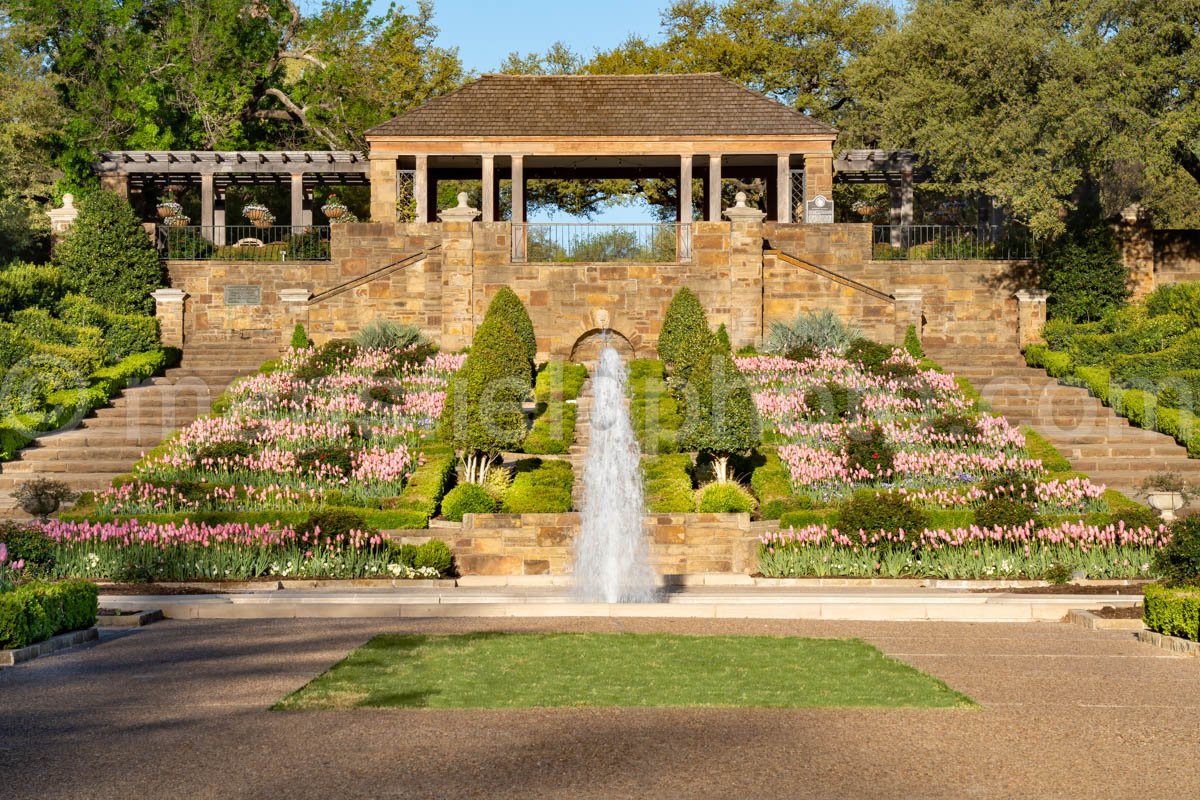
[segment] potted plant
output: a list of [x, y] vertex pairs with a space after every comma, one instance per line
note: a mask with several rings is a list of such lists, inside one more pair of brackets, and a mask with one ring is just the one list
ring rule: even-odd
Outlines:
[[158, 216], [165, 221], [182, 214], [182, 205], [175, 200], [176, 190], [174, 186], [169, 186], [164, 189], [162, 200], [158, 203], [156, 208]]
[[850, 205], [852, 210], [864, 218], [869, 218], [875, 215], [880, 209], [871, 202], [866, 200], [857, 200]]
[[42, 519], [57, 511], [62, 503], [71, 501], [78, 497], [78, 493], [74, 491], [64, 482], [48, 478], [40, 477], [23, 482], [13, 493], [14, 498], [25, 512]]
[[255, 223], [264, 218], [271, 215], [269, 209], [264, 205], [256, 203], [251, 203], [243, 206], [242, 213], [245, 218], [253, 223]]
[[266, 211], [265, 213], [252, 220], [253, 225], [258, 228], [263, 229], [271, 227], [275, 222], [276, 218], [270, 211]]
[[163, 221], [165, 225], [173, 227], [181, 227], [186, 226], [190, 223], [190, 219], [187, 215], [177, 214], [166, 218]]
[[321, 208], [322, 213], [331, 221], [336, 221], [345, 216], [349, 210], [347, 206], [341, 202], [336, 194], [330, 194], [325, 203]]
[[1159, 512], [1164, 521], [1169, 522], [1175, 520], [1175, 512], [1184, 507], [1196, 494], [1195, 490], [1179, 473], [1167, 471], [1154, 474], [1146, 478], [1141, 485], [1141, 495], [1145, 497], [1149, 505]]

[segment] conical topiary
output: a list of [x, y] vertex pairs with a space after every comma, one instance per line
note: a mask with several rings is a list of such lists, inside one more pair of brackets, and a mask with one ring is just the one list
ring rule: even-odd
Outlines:
[[728, 462], [731, 455], [745, 452], [760, 444], [760, 420], [750, 387], [728, 353], [718, 347], [713, 347], [694, 365], [685, 393], [685, 419], [679, 435], [681, 448], [712, 454], [717, 481], [728, 481]]
[[537, 349], [535, 332], [534, 327], [526, 309], [520, 299], [513, 290], [506, 286], [498, 291], [490, 303], [487, 312], [486, 317], [499, 316], [504, 319], [521, 340], [524, 346], [528, 361], [532, 363], [536, 356]]

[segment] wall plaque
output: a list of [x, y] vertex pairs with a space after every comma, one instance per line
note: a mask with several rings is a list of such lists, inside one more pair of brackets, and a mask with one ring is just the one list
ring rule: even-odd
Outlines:
[[224, 288], [224, 305], [229, 306], [252, 306], [261, 304], [261, 285], [229, 285]]
[[834, 204], [833, 200], [822, 195], [818, 195], [806, 204], [805, 217], [805, 222], [811, 224], [830, 224], [834, 222]]

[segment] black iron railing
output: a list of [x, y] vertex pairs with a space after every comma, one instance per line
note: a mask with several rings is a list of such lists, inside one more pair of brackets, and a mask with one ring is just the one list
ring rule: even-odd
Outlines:
[[1015, 226], [982, 225], [972, 226], [923, 225], [874, 225], [873, 258], [877, 260], [1015, 260], [1035, 258], [1037, 254], [1035, 241], [1026, 229]]
[[594, 263], [617, 262], [674, 263], [691, 261], [692, 252], [691, 236], [693, 227], [688, 223], [641, 223], [619, 224], [595, 223], [539, 223], [513, 223], [512, 261], [518, 263]]
[[180, 226], [160, 225], [157, 229], [157, 245], [163, 258], [173, 260], [299, 261], [324, 261], [330, 259], [330, 226]]

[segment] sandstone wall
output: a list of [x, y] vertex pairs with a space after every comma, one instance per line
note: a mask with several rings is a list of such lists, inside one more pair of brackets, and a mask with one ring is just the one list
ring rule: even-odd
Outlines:
[[1200, 280], [1200, 230], [1158, 230], [1153, 232], [1153, 249], [1155, 284], [1160, 285], [1179, 282]]

